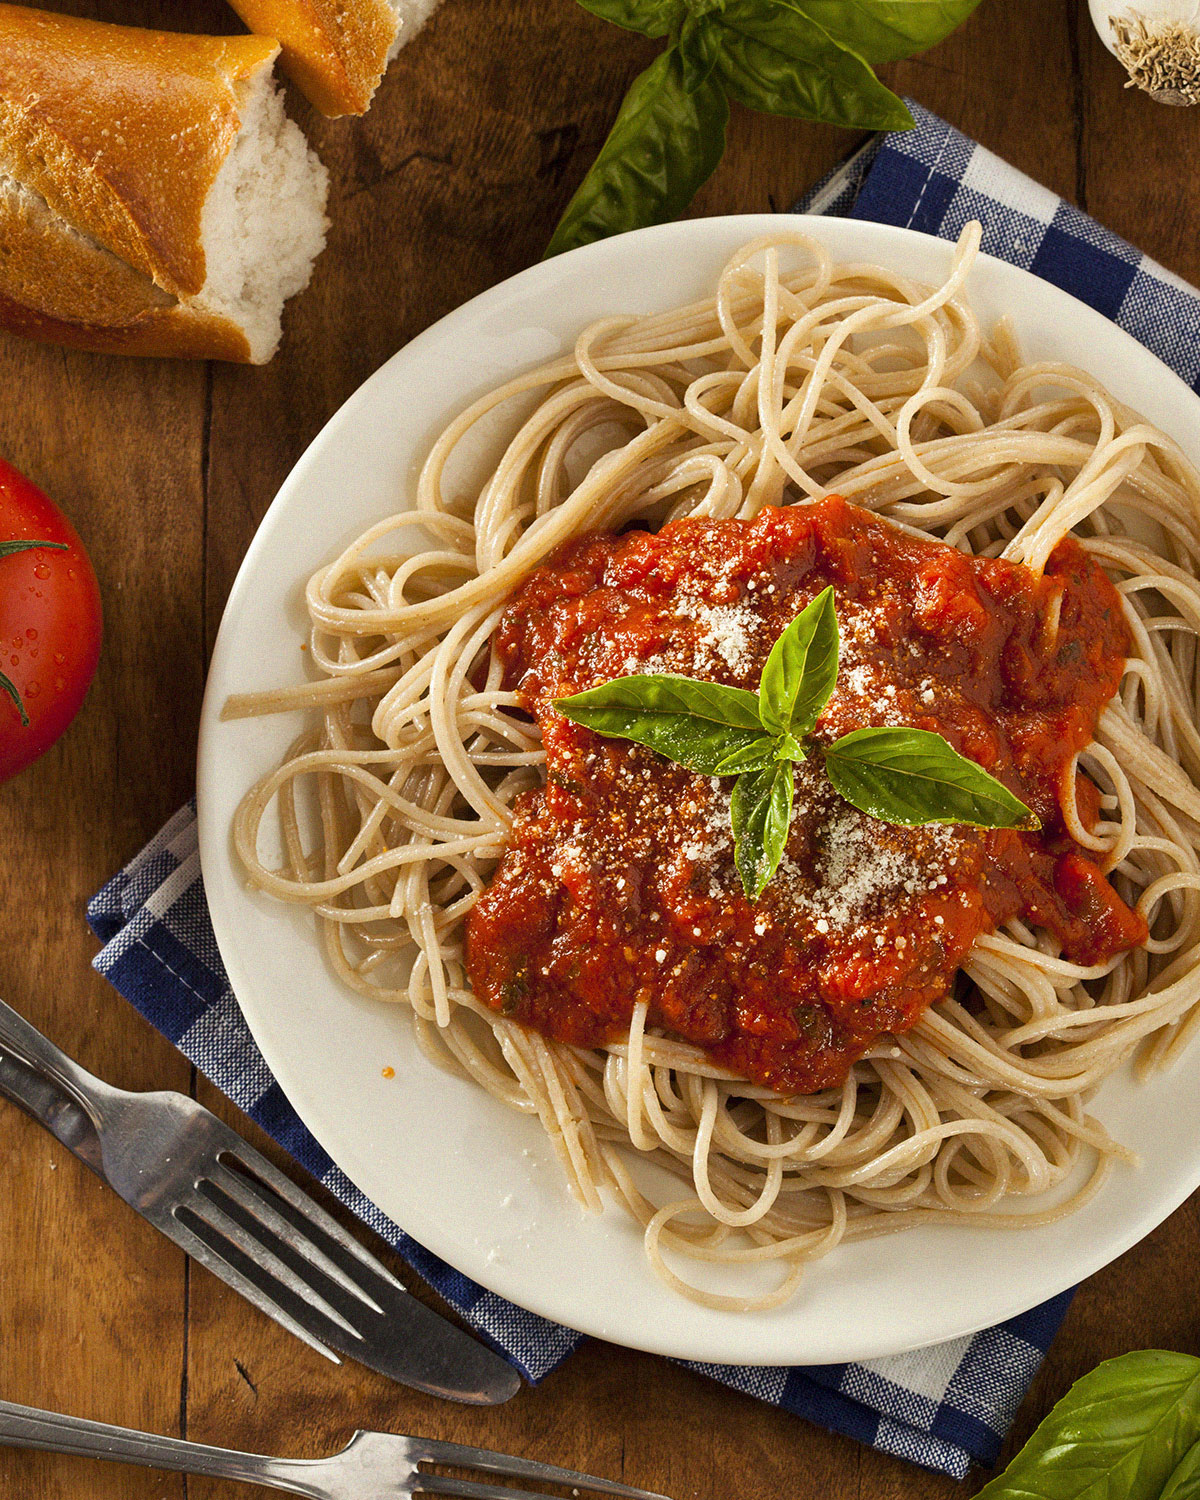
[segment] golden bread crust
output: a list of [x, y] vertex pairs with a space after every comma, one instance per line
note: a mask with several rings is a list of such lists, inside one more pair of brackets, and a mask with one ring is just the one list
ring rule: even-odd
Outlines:
[[0, 327], [33, 338], [101, 352], [249, 361], [251, 353], [247, 338], [231, 320], [186, 306], [115, 254], [68, 227], [36, 193], [11, 191], [0, 193]]
[[230, 0], [234, 8], [252, 32], [277, 38], [282, 48], [282, 66], [320, 112], [330, 117], [365, 113], [387, 66], [388, 54], [396, 34], [396, 14], [386, 0]]
[[0, 290], [0, 328], [28, 338], [93, 352], [164, 358], [213, 359], [252, 364], [250, 345], [241, 330], [227, 318], [204, 314], [177, 304], [161, 309], [150, 309], [141, 317], [120, 326], [109, 326], [83, 321], [72, 321], [47, 315], [12, 301]]
[[270, 37], [193, 37], [116, 26], [0, 3], [0, 171], [39, 193], [57, 214], [176, 296], [195, 295], [206, 282], [200, 224], [205, 200], [240, 127], [236, 85], [273, 61], [279, 49]]

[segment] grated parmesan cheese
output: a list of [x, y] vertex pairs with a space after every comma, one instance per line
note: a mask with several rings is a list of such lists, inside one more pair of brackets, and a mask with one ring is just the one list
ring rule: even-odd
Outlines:
[[711, 605], [696, 596], [683, 596], [676, 602], [675, 613], [677, 617], [691, 620], [701, 626], [702, 634], [697, 643], [700, 654], [719, 657], [732, 672], [739, 673], [752, 669], [756, 656], [753, 637], [764, 623], [758, 611], [749, 604]]

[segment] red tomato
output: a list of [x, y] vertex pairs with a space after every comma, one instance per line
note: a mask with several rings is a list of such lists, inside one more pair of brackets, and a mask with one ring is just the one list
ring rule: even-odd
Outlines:
[[[10, 778], [30, 764], [60, 737], [80, 708], [98, 663], [101, 635], [101, 611], [98, 587], [90, 561], [74, 528], [38, 488], [0, 458], [0, 781]], [[13, 548], [14, 541], [56, 544]]]

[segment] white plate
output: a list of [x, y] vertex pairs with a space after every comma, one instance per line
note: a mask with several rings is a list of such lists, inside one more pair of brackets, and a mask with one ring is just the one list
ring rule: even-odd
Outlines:
[[[792, 225], [818, 237], [841, 259], [879, 261], [926, 282], [944, 277], [951, 250], [944, 242], [898, 228], [834, 219], [743, 216], [662, 226], [603, 242], [529, 269], [460, 308], [410, 343], [364, 385], [331, 420], [296, 466], [262, 523], [232, 590], [216, 645], [204, 704], [199, 753], [200, 843], [205, 884], [220, 949], [248, 1023], [270, 1067], [308, 1128], [356, 1185], [421, 1243], [491, 1290], [529, 1309], [593, 1335], [666, 1355], [713, 1362], [782, 1365], [876, 1358], [969, 1333], [1030, 1308], [1097, 1270], [1146, 1235], [1200, 1183], [1200, 1100], [1195, 1059], [1141, 1087], [1120, 1076], [1106, 1085], [1094, 1108], [1112, 1131], [1142, 1154], [1139, 1168], [1119, 1168], [1096, 1201], [1065, 1221], [1016, 1233], [943, 1225], [843, 1247], [812, 1267], [793, 1303], [758, 1315], [705, 1310], [671, 1293], [649, 1272], [637, 1228], [616, 1210], [594, 1219], [575, 1207], [539, 1126], [469, 1084], [443, 1075], [417, 1052], [403, 1013], [344, 991], [327, 969], [307, 914], [249, 892], [232, 855], [229, 830], [236, 803], [253, 780], [277, 761], [297, 729], [294, 717], [219, 723], [219, 709], [229, 693], [293, 683], [302, 675], [303, 581], [367, 524], [404, 504], [405, 494], [433, 437], [469, 400], [521, 370], [568, 349], [579, 328], [601, 315], [658, 312], [709, 292], [726, 257], [753, 236]], [[1004, 313], [1013, 320], [1027, 360], [1064, 359], [1087, 369], [1175, 438], [1200, 463], [1200, 401], [1155, 358], [1099, 314], [1028, 273], [985, 257], [971, 273], [970, 294], [985, 323]]]

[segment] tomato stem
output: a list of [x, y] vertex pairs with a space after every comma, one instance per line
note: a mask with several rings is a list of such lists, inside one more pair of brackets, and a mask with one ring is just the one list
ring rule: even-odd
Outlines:
[[20, 695], [15, 685], [4, 673], [0, 671], [0, 689], [8, 694], [17, 708], [20, 715], [22, 726], [29, 727], [30, 720]]
[[14, 540], [0, 541], [0, 558], [23, 551], [38, 548], [49, 548], [57, 550], [68, 550], [67, 544], [41, 540], [12, 539]]
[[[35, 539], [11, 539], [0, 542], [0, 558], [36, 548], [47, 548], [55, 550], [68, 550], [67, 544]], [[0, 672], [0, 691], [7, 693], [18, 710], [23, 727], [29, 727], [30, 720], [17, 687], [4, 673]]]

